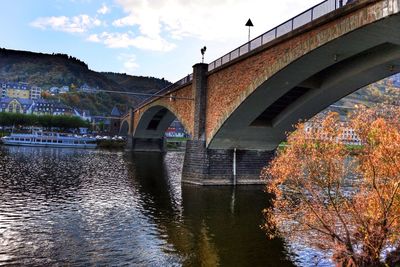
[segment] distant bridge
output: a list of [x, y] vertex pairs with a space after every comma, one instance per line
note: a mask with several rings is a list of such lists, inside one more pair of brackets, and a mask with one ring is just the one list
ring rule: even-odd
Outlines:
[[307, 119], [343, 97], [362, 87], [378, 80], [400, 72], [400, 0], [360, 0], [340, 6], [340, 0], [328, 0], [319, 4], [245, 44], [207, 65], [201, 63], [193, 65], [193, 73], [174, 84], [160, 91], [123, 116], [120, 130], [129, 137], [131, 146], [135, 151], [163, 150], [164, 143], [163, 138], [165, 131], [174, 119], [178, 118], [193, 138], [187, 143], [182, 182], [209, 184], [257, 183], [260, 170], [269, 160], [278, 144], [285, 139], [285, 135], [299, 119]]

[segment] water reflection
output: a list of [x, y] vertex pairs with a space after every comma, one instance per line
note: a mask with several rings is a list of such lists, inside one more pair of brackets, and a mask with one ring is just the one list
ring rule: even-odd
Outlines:
[[267, 241], [259, 226], [262, 222], [261, 210], [265, 207], [267, 200], [260, 187], [240, 187], [235, 190], [229, 187], [206, 188], [180, 185], [180, 176], [183, 154], [175, 152], [166, 155], [123, 152], [45, 148], [0, 147], [0, 265], [14, 264], [22, 265], [114, 265], [173, 266], [291, 266], [281, 241]]

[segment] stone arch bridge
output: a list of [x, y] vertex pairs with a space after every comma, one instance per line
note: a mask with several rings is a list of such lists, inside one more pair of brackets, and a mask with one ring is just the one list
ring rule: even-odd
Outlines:
[[240, 184], [260, 182], [258, 178], [261, 168], [267, 164], [277, 146], [285, 138], [285, 134], [300, 119], [308, 119], [331, 104], [365, 85], [400, 72], [400, 0], [357, 0], [342, 6], [339, 0], [327, 0], [249, 42], [209, 64], [198, 63], [193, 66], [193, 74], [164, 89], [122, 117], [121, 130], [129, 136], [130, 144], [134, 150], [162, 150], [164, 145], [163, 135], [166, 129], [175, 118], [179, 119], [191, 136], [187, 144], [182, 177], [182, 181], [197, 184]]

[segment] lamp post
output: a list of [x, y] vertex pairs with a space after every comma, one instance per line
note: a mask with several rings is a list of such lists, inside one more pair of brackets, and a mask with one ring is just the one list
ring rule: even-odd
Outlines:
[[202, 63], [204, 63], [204, 55], [206, 51], [206, 46], [202, 47], [204, 48], [200, 48], [202, 49], [200, 50], [202, 55]]

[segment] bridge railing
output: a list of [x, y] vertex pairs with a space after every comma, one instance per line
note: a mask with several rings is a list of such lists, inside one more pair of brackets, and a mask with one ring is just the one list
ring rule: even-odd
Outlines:
[[145, 99], [136, 106], [138, 107], [134, 109], [136, 110], [140, 108], [140, 107], [149, 102], [155, 99], [159, 96], [162, 95], [166, 95], [177, 88], [186, 84], [192, 81], [193, 79], [193, 74], [188, 74], [188, 75], [174, 83], [174, 84], [169, 85], [156, 92], [151, 96]]
[[327, 0], [318, 4], [272, 29], [266, 32], [235, 49], [214, 61], [210, 63], [208, 67], [208, 72], [223, 65], [257, 48], [274, 40], [279, 37], [292, 31], [304, 25], [345, 5], [351, 1], [347, 0]]
[[[274, 40], [279, 37], [292, 31], [302, 26], [347, 4], [347, 3], [355, 1], [347, 0], [325, 0], [296, 16], [279, 25], [244, 44], [212, 62], [208, 66], [208, 71], [211, 71], [239, 57], [244, 55], [257, 48]], [[166, 95], [175, 89], [192, 81], [193, 77], [193, 74], [189, 74], [175, 83], [164, 88], [158, 91], [151, 96], [140, 102], [135, 110], [136, 110], [145, 104], [155, 99], [160, 95]]]

